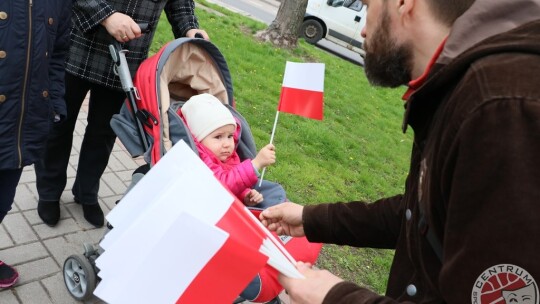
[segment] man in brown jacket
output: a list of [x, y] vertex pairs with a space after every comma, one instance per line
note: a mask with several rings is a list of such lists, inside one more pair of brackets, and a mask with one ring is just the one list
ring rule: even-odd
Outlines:
[[366, 27], [362, 30], [366, 40], [365, 72], [372, 84], [392, 87], [408, 84], [403, 130], [410, 126], [414, 131], [411, 164], [403, 195], [382, 199], [370, 204], [355, 202], [304, 206], [288, 203], [267, 209], [261, 216], [264, 224], [279, 233], [297, 236], [306, 235], [310, 241], [356, 246], [396, 249], [385, 297], [336, 277], [327, 271], [311, 269], [310, 265], [299, 263], [298, 267], [306, 279], [293, 279], [281, 276], [280, 281], [288, 292], [293, 303], [458, 303], [539, 303], [540, 263], [540, 0], [368, 0], [369, 12]]

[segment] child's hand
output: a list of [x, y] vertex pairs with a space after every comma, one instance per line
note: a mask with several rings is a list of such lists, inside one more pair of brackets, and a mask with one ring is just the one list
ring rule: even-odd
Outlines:
[[244, 198], [244, 204], [247, 206], [253, 206], [263, 201], [263, 195], [256, 190], [252, 189], [251, 189]]
[[258, 170], [260, 170], [270, 165], [275, 163], [276, 159], [275, 152], [275, 148], [273, 144], [269, 144], [267, 145], [261, 149], [257, 155], [252, 161], [253, 166]]

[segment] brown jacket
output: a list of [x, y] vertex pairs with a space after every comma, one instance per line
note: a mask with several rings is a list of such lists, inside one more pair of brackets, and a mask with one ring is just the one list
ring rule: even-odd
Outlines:
[[[414, 129], [414, 142], [409, 173], [404, 194], [369, 204], [358, 202], [327, 204], [305, 207], [303, 216], [305, 233], [310, 241], [368, 247], [396, 249], [385, 298], [347, 281], [332, 287], [323, 303], [387, 303], [400, 302], [423, 303], [487, 303], [487, 292], [488, 278], [499, 273], [523, 280], [523, 269], [529, 274], [523, 281], [530, 284], [534, 278], [537, 297], [540, 275], [540, 0], [477, 0], [470, 10], [456, 21], [443, 51], [426, 82], [408, 99], [404, 123]], [[442, 261], [425, 235], [433, 233], [442, 245]], [[499, 280], [503, 286], [495, 288], [500, 298], [502, 289], [511, 290], [517, 288]], [[426, 225], [421, 225], [421, 209], [426, 216]]]

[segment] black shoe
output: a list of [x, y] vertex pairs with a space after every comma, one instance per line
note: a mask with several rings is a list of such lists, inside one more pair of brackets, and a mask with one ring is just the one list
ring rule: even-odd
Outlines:
[[53, 228], [58, 222], [60, 218], [60, 212], [59, 201], [46, 201], [38, 200], [38, 214], [44, 223]]
[[98, 228], [102, 227], [104, 224], [104, 214], [101, 208], [100, 207], [99, 203], [96, 203], [92, 204], [82, 204], [84, 217], [87, 221], [93, 225]]

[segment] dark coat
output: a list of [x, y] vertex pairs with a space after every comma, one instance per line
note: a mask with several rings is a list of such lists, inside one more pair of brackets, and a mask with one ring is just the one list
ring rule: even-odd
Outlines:
[[[362, 247], [396, 248], [385, 298], [349, 282], [338, 283], [327, 295], [323, 303], [387, 303], [400, 302], [423, 303], [488, 303], [479, 297], [487, 279], [498, 271], [506, 272], [503, 277], [523, 279], [523, 270], [529, 273], [523, 281], [530, 285], [533, 279], [540, 283], [540, 122], [540, 1], [516, 0], [495, 2], [477, 0], [470, 14], [455, 24], [443, 51], [427, 80], [408, 100], [405, 121], [415, 132], [409, 173], [404, 194], [369, 204], [355, 202], [306, 206], [303, 217], [305, 233], [310, 241], [343, 244]], [[478, 11], [508, 19], [518, 17], [515, 21], [506, 23], [474, 16]], [[514, 289], [502, 276], [492, 284], [499, 298], [501, 289]], [[441, 261], [427, 237], [431, 232], [441, 244]], [[486, 24], [476, 27], [466, 22], [479, 19]], [[513, 30], [504, 27], [522, 24]], [[426, 225], [420, 222], [425, 213]], [[460, 45], [465, 51], [455, 52]], [[515, 15], [501, 13], [513, 11]]]
[[2, 0], [0, 4], [0, 170], [20, 168], [33, 163], [39, 158], [55, 115], [66, 116], [64, 97], [64, 60], [68, 48], [71, 10], [71, 0], [44, 0], [40, 1]]
[[194, 0], [75, 0], [73, 4], [73, 24], [72, 41], [67, 60], [66, 72], [93, 83], [120, 90], [121, 86], [119, 77], [114, 74], [113, 63], [108, 47], [113, 39], [100, 23], [115, 12], [119, 12], [128, 15], [137, 23], [147, 23], [150, 31], [139, 38], [123, 44], [123, 48], [128, 50], [126, 57], [130, 70], [131, 75], [134, 76], [137, 69], [142, 61], [147, 58], [154, 33], [161, 15], [164, 10], [172, 28], [175, 38], [183, 37], [189, 29], [198, 28], [198, 22], [194, 14]]

